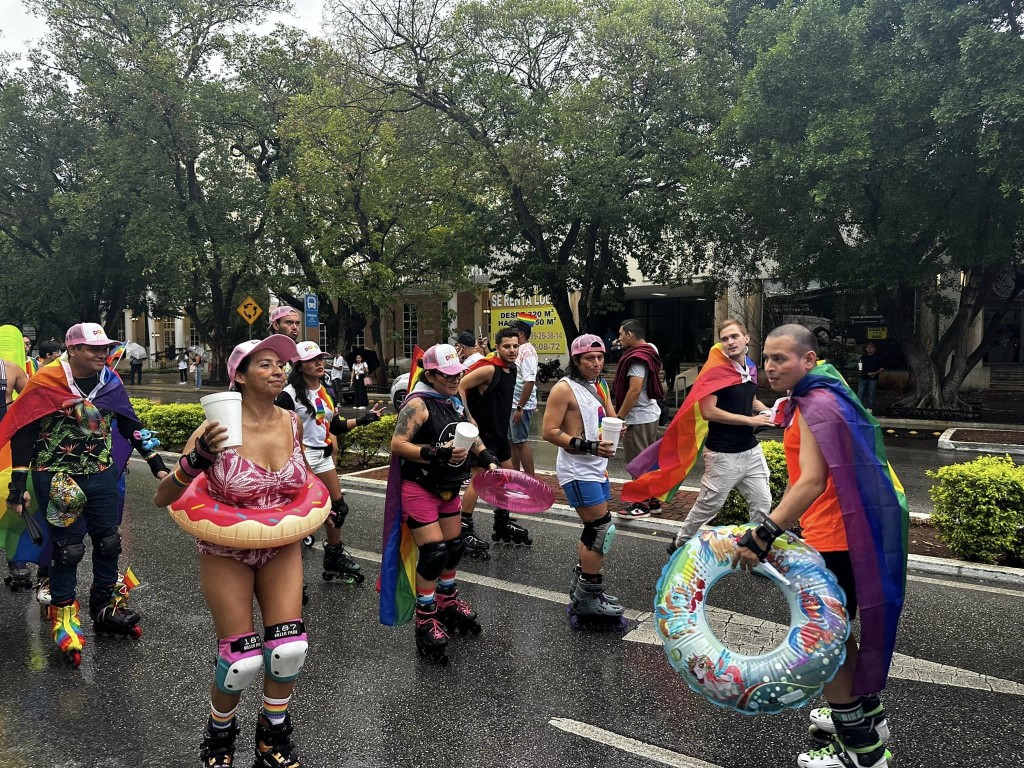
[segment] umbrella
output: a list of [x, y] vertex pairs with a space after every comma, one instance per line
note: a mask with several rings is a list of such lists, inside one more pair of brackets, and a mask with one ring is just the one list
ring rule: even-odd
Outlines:
[[358, 347], [343, 356], [350, 367], [355, 364], [355, 357], [359, 354], [368, 366], [369, 371], [372, 373], [380, 367], [380, 360], [375, 351], [367, 349], [364, 347]]
[[147, 350], [141, 345], [135, 342], [129, 342], [126, 346], [124, 355], [131, 360], [146, 360], [149, 356]]

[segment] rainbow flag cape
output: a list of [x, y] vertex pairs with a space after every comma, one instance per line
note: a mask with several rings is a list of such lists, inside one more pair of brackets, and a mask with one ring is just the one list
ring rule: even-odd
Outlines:
[[[671, 500], [700, 455], [707, 437], [708, 425], [700, 410], [700, 400], [726, 387], [741, 383], [742, 375], [718, 343], [711, 349], [707, 361], [701, 369], [688, 395], [663, 436], [645, 449], [626, 468], [635, 479], [623, 486], [621, 497], [623, 501], [645, 501], [654, 497], [664, 501]], [[756, 382], [757, 374], [756, 365], [747, 357], [746, 364], [750, 375]]]
[[[381, 624], [392, 626], [408, 623], [413, 617], [416, 601], [416, 568], [418, 551], [407, 525], [404, 524], [401, 502], [401, 486], [400, 459], [393, 454], [388, 475], [384, 516], [379, 615]], [[414, 387], [422, 378], [423, 368], [418, 364], [425, 351], [415, 345], [411, 362], [410, 381], [406, 403], [410, 398], [429, 396], [425, 393], [413, 393]]]
[[866, 410], [834, 367], [820, 362], [793, 390], [786, 412], [787, 427], [796, 406], [817, 440], [834, 482], [842, 513], [856, 585], [861, 621], [861, 641], [853, 687], [854, 695], [877, 693], [884, 688], [894, 649], [897, 629], [904, 601], [908, 547], [909, 510], [903, 487], [888, 462], [879, 424]]
[[27, 376], [31, 378], [39, 369], [39, 364], [37, 359], [31, 357], [27, 357], [25, 364], [25, 368]]
[[[39, 369], [16, 401], [10, 406], [6, 415], [0, 423], [0, 487], [6, 488], [9, 482], [12, 463], [9, 441], [20, 428], [61, 408], [65, 402], [78, 396], [69, 387], [65, 364], [50, 364]], [[38, 562], [48, 554], [49, 542], [45, 542], [41, 547], [33, 543], [25, 530], [22, 517], [6, 511], [5, 506], [0, 508], [0, 541], [5, 543], [8, 559], [13, 560], [11, 553], [24, 556], [17, 559]], [[120, 378], [108, 369], [101, 373], [105, 383], [92, 401], [97, 408], [112, 411], [119, 416], [138, 421]], [[130, 444], [114, 426], [112, 430], [112, 451], [114, 462], [121, 474], [119, 485], [123, 506], [124, 470], [132, 449]], [[32, 490], [31, 510], [36, 510], [38, 501]], [[45, 509], [34, 518], [42, 522]], [[42, 525], [43, 532], [48, 529]]]

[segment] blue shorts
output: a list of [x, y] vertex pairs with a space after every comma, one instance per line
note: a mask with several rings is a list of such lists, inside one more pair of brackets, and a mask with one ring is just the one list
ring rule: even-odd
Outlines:
[[510, 418], [509, 427], [509, 438], [513, 444], [518, 444], [527, 442], [529, 435], [529, 430], [532, 417], [535, 411], [534, 409], [524, 409], [522, 412], [522, 419], [518, 425]]
[[566, 496], [569, 505], [575, 508], [595, 506], [611, 500], [610, 481], [606, 479], [602, 482], [590, 481], [573, 481], [563, 485], [562, 489]]

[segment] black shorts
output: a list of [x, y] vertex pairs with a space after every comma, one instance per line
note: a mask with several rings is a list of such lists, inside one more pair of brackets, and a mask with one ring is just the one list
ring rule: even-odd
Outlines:
[[481, 433], [480, 438], [486, 448], [495, 454], [499, 462], [505, 462], [510, 460], [512, 455], [511, 448], [511, 443], [509, 439], [506, 435], [496, 435]]
[[858, 607], [855, 579], [850, 556], [848, 551], [820, 552], [824, 560], [826, 567], [836, 576], [838, 584], [844, 591], [846, 595], [846, 608], [848, 617], [851, 622], [856, 618]]

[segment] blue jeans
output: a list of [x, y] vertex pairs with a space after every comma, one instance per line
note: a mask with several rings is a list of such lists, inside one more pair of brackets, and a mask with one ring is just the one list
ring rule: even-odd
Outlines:
[[865, 408], [870, 409], [874, 407], [875, 398], [878, 382], [876, 378], [870, 378], [865, 376], [860, 379], [858, 387], [858, 396]]
[[201, 365], [197, 365], [195, 371], [194, 377], [195, 381], [195, 388], [199, 388], [202, 387], [203, 381], [203, 373]]
[[[68, 604], [75, 599], [77, 583], [77, 565], [60, 565], [56, 554], [58, 545], [82, 542], [87, 533], [93, 538], [93, 592], [98, 600], [105, 603], [110, 597], [118, 576], [118, 555], [101, 555], [96, 546], [97, 539], [108, 535], [117, 528], [119, 520], [120, 494], [118, 488], [118, 471], [114, 466], [100, 473], [89, 475], [73, 475], [74, 479], [86, 496], [85, 508], [71, 526], [59, 527], [46, 523], [55, 554], [50, 564], [50, 585], [53, 605]], [[40, 509], [45, 509], [48, 504], [51, 484], [55, 473], [42, 471], [33, 471], [33, 483]]]

